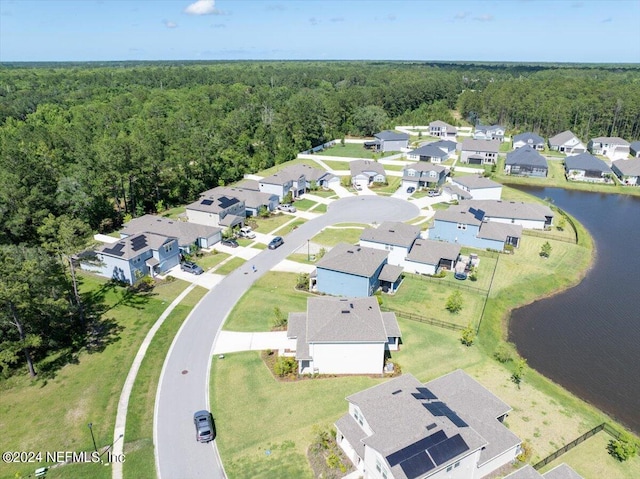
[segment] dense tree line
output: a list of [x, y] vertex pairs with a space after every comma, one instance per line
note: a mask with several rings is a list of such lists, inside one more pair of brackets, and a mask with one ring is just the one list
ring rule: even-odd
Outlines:
[[636, 67], [568, 67], [545, 65], [446, 64], [367, 62], [196, 62], [188, 63], [140, 63], [69, 65], [0, 65], [0, 366], [12, 365], [22, 357], [32, 366], [32, 359], [75, 343], [95, 326], [77, 288], [73, 257], [92, 231], [110, 231], [119, 226], [126, 215], [136, 216], [196, 200], [199, 191], [237, 181], [245, 175], [294, 158], [298, 152], [345, 135], [369, 135], [397, 124], [426, 124], [437, 119], [456, 124], [455, 109], [468, 121], [497, 122], [514, 131], [531, 130], [547, 136], [570, 128], [585, 140], [592, 136], [617, 135], [632, 140], [640, 138], [640, 70]]

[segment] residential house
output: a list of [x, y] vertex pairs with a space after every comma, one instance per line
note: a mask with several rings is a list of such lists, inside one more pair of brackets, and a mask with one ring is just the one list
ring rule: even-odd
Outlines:
[[565, 174], [568, 180], [576, 181], [595, 182], [606, 182], [610, 181], [609, 176], [613, 174], [611, 168], [602, 160], [588, 153], [582, 153], [577, 155], [565, 158]]
[[317, 297], [307, 299], [307, 312], [289, 313], [287, 328], [287, 337], [292, 345], [288, 349], [295, 352], [299, 374], [383, 374], [386, 351], [398, 350], [401, 335], [395, 313], [381, 312], [376, 297], [343, 298]]
[[371, 160], [355, 160], [350, 162], [350, 169], [352, 180], [352, 184], [361, 184], [368, 185], [374, 183], [386, 183], [386, 173], [382, 164]]
[[485, 200], [475, 200], [461, 202], [459, 205], [474, 214], [480, 213], [483, 221], [496, 222], [519, 225], [524, 228], [542, 230], [552, 226], [554, 213], [548, 206], [537, 203], [528, 203], [515, 201]]
[[496, 164], [498, 156], [500, 141], [495, 139], [486, 140], [478, 139], [466, 139], [462, 142], [460, 162], [463, 163], [483, 165], [490, 164]]
[[444, 194], [449, 196], [450, 200], [457, 201], [468, 199], [472, 199], [472, 195], [467, 191], [464, 190], [458, 186], [452, 183], [444, 185], [443, 190], [443, 194]]
[[[503, 185], [485, 177], [476, 175], [469, 175], [467, 176], [456, 176], [451, 179], [451, 185], [469, 193], [470, 197], [474, 199], [488, 199], [499, 200], [501, 197], [502, 189]], [[456, 199], [469, 199], [467, 198], [460, 197]]]
[[637, 141], [630, 143], [630, 155], [635, 158], [640, 158], [640, 141]]
[[321, 187], [329, 188], [338, 184], [340, 180], [338, 177], [324, 170], [303, 164], [289, 166], [274, 174], [264, 178], [259, 181], [259, 188], [260, 192], [274, 194], [278, 196], [281, 201], [289, 192], [295, 199], [303, 194], [314, 184]]
[[[351, 245], [344, 243], [339, 243], [325, 254], [316, 264], [315, 285], [318, 292], [338, 296], [361, 297], [371, 296], [381, 286], [379, 277], [383, 267], [387, 264], [389, 252], [377, 249]], [[401, 270], [397, 279], [399, 281]]]
[[347, 397], [349, 411], [336, 422], [336, 440], [364, 479], [417, 479], [436, 478], [479, 479], [514, 461], [521, 450], [521, 440], [505, 427], [504, 422], [511, 408], [463, 371], [458, 370], [424, 384], [410, 374], [406, 374]]
[[505, 165], [505, 173], [511, 175], [522, 176], [545, 177], [548, 175], [548, 166], [547, 161], [532, 145], [526, 145], [507, 154]]
[[557, 466], [543, 474], [540, 473], [530, 465], [526, 465], [514, 472], [504, 477], [504, 479], [582, 479], [584, 478], [567, 465], [563, 463]]
[[568, 130], [549, 138], [549, 149], [563, 153], [569, 156], [583, 153], [587, 151], [586, 147], [584, 145], [571, 131]]
[[404, 263], [405, 272], [428, 275], [433, 275], [443, 270], [453, 271], [459, 258], [461, 248], [458, 244], [454, 244], [445, 242], [426, 239], [417, 239], [413, 244], [409, 253], [406, 257]]
[[198, 200], [186, 206], [186, 212], [189, 222], [221, 228], [240, 226], [244, 225], [246, 218], [246, 210], [244, 202], [235, 197], [224, 194], [213, 193], [202, 197]]
[[422, 162], [411, 164], [404, 167], [402, 181], [402, 188], [414, 187], [416, 190], [422, 188], [438, 188], [444, 183], [448, 173], [448, 170], [440, 165]]
[[401, 151], [408, 147], [409, 135], [405, 133], [400, 133], [390, 130], [387, 130], [374, 134], [375, 140], [366, 142], [364, 144], [365, 148], [370, 148], [380, 152], [397, 151]]
[[483, 221], [484, 212], [469, 208], [466, 204], [473, 201], [465, 201], [458, 205], [452, 206], [446, 210], [435, 211], [434, 224], [428, 233], [430, 239], [481, 249], [488, 249], [500, 251], [504, 250], [507, 245], [518, 247], [522, 234], [522, 226], [518, 224], [511, 224]]
[[438, 137], [447, 139], [456, 140], [457, 132], [457, 128], [442, 121], [438, 120], [429, 123], [429, 135], [434, 137]]
[[526, 132], [513, 136], [513, 148], [516, 149], [520, 148], [524, 146], [530, 146], [536, 150], [540, 151], [544, 150], [545, 143], [544, 139], [540, 136], [534, 133], [530, 132]]
[[630, 152], [630, 143], [619, 137], [598, 137], [590, 140], [588, 144], [588, 150], [594, 155], [601, 155], [606, 157], [613, 161], [621, 159], [628, 159]]
[[262, 208], [269, 212], [274, 211], [279, 203], [280, 199], [278, 195], [274, 193], [262, 192], [257, 189], [253, 189], [245, 187], [217, 187], [201, 193], [201, 196], [206, 198], [212, 195], [224, 195], [236, 198], [245, 204], [245, 211], [247, 216], [257, 216], [259, 212]]
[[363, 247], [376, 249], [388, 252], [387, 262], [391, 265], [402, 266], [413, 244], [420, 236], [421, 230], [419, 226], [410, 225], [400, 222], [387, 221], [382, 223], [376, 228], [367, 228], [361, 233], [359, 244]]
[[449, 153], [431, 143], [432, 144], [427, 144], [420, 147], [407, 153], [407, 158], [411, 160], [416, 160], [426, 162], [436, 163], [440, 163], [446, 161], [449, 157]]
[[612, 170], [619, 179], [622, 184], [640, 186], [640, 158], [635, 158], [633, 159], [612, 161]]
[[210, 248], [222, 239], [222, 232], [221, 228], [192, 223], [185, 221], [179, 221], [153, 215], [143, 215], [145, 216], [133, 219], [124, 225], [120, 233], [121, 238], [125, 238], [146, 232], [152, 233], [163, 236], [176, 238], [180, 252], [190, 254], [194, 248]]
[[505, 134], [505, 128], [499, 125], [492, 125], [490, 126], [478, 124], [475, 128], [473, 135], [473, 138], [477, 140], [498, 140], [498, 142], [503, 142]]
[[144, 232], [127, 237], [113, 243], [102, 246], [96, 252], [97, 262], [89, 264], [82, 263], [82, 269], [93, 271], [102, 276], [119, 281], [133, 284], [143, 277], [149, 275], [154, 276], [165, 272], [180, 263], [180, 253], [177, 239], [153, 233]]

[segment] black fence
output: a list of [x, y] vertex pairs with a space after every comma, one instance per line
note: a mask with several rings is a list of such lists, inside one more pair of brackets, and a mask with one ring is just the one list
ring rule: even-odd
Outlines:
[[546, 239], [569, 243], [573, 244], [577, 244], [577, 240], [563, 236], [553, 234], [540, 231], [532, 230], [523, 230], [523, 236], [529, 236], [538, 237]]
[[605, 423], [602, 423], [569, 443], [537, 463], [533, 467], [537, 470], [543, 467], [549, 463], [553, 461], [562, 455], [596, 434], [604, 429], [605, 429]]
[[461, 331], [467, 328], [457, 324], [444, 321], [419, 315], [418, 314], [395, 310], [381, 306], [380, 309], [384, 312], [392, 312], [396, 314], [396, 316], [406, 319], [423, 323], [451, 330], [457, 331]]
[[433, 282], [434, 284], [438, 284], [449, 287], [465, 290], [479, 293], [483, 295], [488, 295], [489, 290], [476, 287], [463, 283], [459, 281], [454, 282], [452, 281], [446, 281], [442, 278], [417, 274], [411, 274], [411, 277], [422, 280], [428, 282]]

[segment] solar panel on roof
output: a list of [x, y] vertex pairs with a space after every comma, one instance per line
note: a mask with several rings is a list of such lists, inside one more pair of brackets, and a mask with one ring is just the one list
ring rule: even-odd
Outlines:
[[460, 427], [468, 427], [468, 424], [463, 420], [452, 410], [444, 403], [440, 401], [434, 401], [432, 402], [423, 403], [423, 405], [432, 415], [437, 416], [444, 416], [448, 418], [455, 426]]
[[386, 459], [391, 467], [392, 467], [428, 448], [447, 439], [445, 432], [441, 430], [420, 440], [386, 457]]
[[435, 465], [425, 451], [424, 451], [402, 462], [400, 466], [404, 472], [408, 479], [414, 479], [435, 468]]
[[224, 197], [224, 196], [219, 198], [219, 204], [221, 208], [225, 209], [232, 205], [239, 202], [236, 198], [234, 198]]
[[416, 388], [421, 395], [426, 399], [432, 400], [437, 399], [437, 396], [431, 392], [428, 388], [424, 387], [420, 387]]
[[213, 200], [207, 199], [205, 199], [201, 201], [202, 206], [203, 205], [207, 205], [208, 206], [213, 204]]
[[427, 449], [427, 452], [438, 466], [443, 464], [469, 449], [468, 446], [460, 434], [456, 434], [456, 435]]
[[133, 251], [138, 251], [146, 247], [148, 243], [147, 244], [147, 239], [145, 235], [141, 235], [132, 239], [131, 242], [132, 247]]
[[111, 248], [105, 248], [103, 249], [103, 253], [109, 254], [120, 257], [124, 255], [124, 251], [122, 251], [124, 247], [124, 243], [119, 242]]

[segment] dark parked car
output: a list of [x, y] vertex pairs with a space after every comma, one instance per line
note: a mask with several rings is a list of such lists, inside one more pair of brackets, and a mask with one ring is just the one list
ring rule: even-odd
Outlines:
[[271, 249], [275, 249], [282, 245], [284, 242], [282, 237], [277, 236], [275, 237], [274, 237], [268, 245], [268, 248]]
[[213, 423], [213, 419], [211, 413], [205, 410], [201, 410], [194, 413], [194, 423], [196, 430], [196, 437], [197, 441], [204, 443], [212, 441], [215, 437], [215, 429]]
[[201, 275], [204, 271], [202, 268], [195, 263], [187, 261], [186, 261], [181, 264], [181, 270], [184, 271], [192, 273], [196, 275]]
[[414, 192], [415, 192], [415, 187], [408, 187], [406, 191], [406, 192], [410, 194]]
[[238, 247], [238, 243], [236, 240], [232, 239], [223, 239], [221, 242], [222, 245], [234, 248]]

